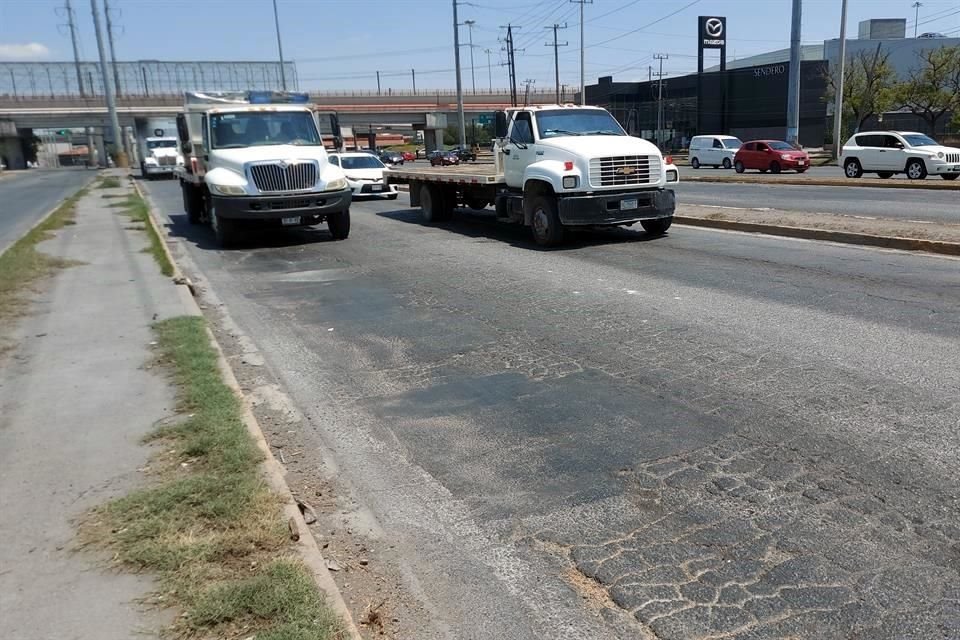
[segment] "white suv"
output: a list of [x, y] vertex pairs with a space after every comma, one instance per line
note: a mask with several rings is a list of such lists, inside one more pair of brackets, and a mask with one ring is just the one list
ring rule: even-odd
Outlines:
[[916, 132], [879, 132], [856, 133], [843, 147], [840, 162], [848, 178], [860, 178], [864, 172], [872, 172], [885, 179], [896, 173], [905, 173], [909, 179], [924, 179], [928, 175], [939, 175], [946, 180], [955, 180], [960, 174], [960, 149], [942, 146], [930, 137]]
[[721, 166], [725, 169], [729, 169], [733, 166], [735, 155], [743, 143], [737, 137], [722, 135], [702, 135], [693, 137], [689, 146], [689, 152], [690, 164], [693, 169], [698, 169], [703, 165], [711, 165], [717, 168]]

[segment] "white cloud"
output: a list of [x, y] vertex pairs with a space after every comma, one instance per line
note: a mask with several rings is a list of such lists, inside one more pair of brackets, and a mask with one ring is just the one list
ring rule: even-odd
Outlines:
[[0, 60], [32, 60], [45, 58], [49, 57], [51, 52], [47, 46], [39, 43], [13, 44], [8, 44], [0, 43]]

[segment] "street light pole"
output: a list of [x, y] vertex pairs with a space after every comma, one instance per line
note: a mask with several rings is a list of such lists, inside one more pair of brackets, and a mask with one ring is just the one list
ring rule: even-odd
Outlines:
[[915, 10], [915, 31], [914, 38], [918, 38], [917, 37], [919, 22], [919, 8], [924, 5], [920, 1], [916, 1], [911, 5]]
[[283, 55], [278, 15], [277, 0], [273, 0], [273, 6], [275, 21], [275, 26], [278, 49], [280, 66], [281, 87], [283, 91], [287, 90], [284, 60]]
[[834, 144], [833, 157], [838, 159], [841, 146], [843, 102], [845, 68], [846, 46], [845, 40], [846, 34], [847, 0], [842, 0], [839, 51], [838, 78], [835, 89], [836, 93], [835, 99], [834, 114], [833, 140]]
[[472, 20], [467, 20], [463, 23], [468, 26], [471, 70], [472, 92], [476, 95], [476, 88], [474, 66], [474, 55], [472, 37], [472, 30], [477, 21]]
[[490, 55], [491, 57], [492, 50], [488, 48], [484, 50], [487, 55], [488, 61], [487, 68], [488, 66], [488, 77], [489, 91], [492, 95], [492, 79], [491, 60]]
[[452, 0], [453, 4], [454, 47], [455, 51], [455, 64], [457, 99], [457, 107], [459, 123], [459, 143], [461, 148], [466, 147], [466, 135], [464, 117], [464, 109], [460, 59], [459, 34], [458, 9], [458, 0]]
[[121, 168], [128, 168], [128, 158], [124, 148], [124, 142], [117, 114], [112, 79], [108, 71], [98, 7], [96, 0], [91, 0], [91, 7], [94, 24], [104, 90], [110, 122], [116, 148], [116, 167]]
[[786, 139], [790, 145], [799, 145], [799, 116], [800, 94], [801, 50], [802, 6], [802, 0], [793, 0], [792, 15], [791, 46], [789, 70]]
[[568, 0], [572, 3], [576, 3], [580, 5], [579, 9], [580, 31], [580, 106], [585, 105], [585, 64], [584, 31], [584, 5], [593, 3], [593, 0]]

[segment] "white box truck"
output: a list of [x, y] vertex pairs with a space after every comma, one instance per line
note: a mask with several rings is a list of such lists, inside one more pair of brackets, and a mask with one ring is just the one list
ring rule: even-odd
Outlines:
[[420, 206], [426, 222], [447, 220], [459, 203], [478, 211], [493, 203], [498, 218], [530, 226], [535, 241], [544, 247], [562, 243], [565, 229], [592, 226], [626, 226], [639, 222], [648, 233], [664, 234], [671, 225], [675, 207], [675, 193], [668, 186], [679, 181], [679, 170], [662, 156], [657, 147], [640, 138], [628, 136], [613, 116], [602, 108], [570, 105], [525, 106], [496, 113], [494, 164], [486, 165], [393, 168], [383, 171], [388, 184], [409, 184], [411, 206]]
[[[307, 93], [248, 91], [244, 92], [186, 93], [183, 113], [177, 116], [178, 139], [186, 162], [178, 172], [187, 216], [191, 224], [210, 223], [221, 246], [231, 246], [247, 230], [258, 227], [292, 227], [318, 224], [325, 221], [334, 239], [345, 239], [349, 235], [351, 194], [341, 168], [330, 163], [324, 146], [317, 113], [308, 102]], [[341, 146], [336, 114], [328, 114], [335, 146]]]

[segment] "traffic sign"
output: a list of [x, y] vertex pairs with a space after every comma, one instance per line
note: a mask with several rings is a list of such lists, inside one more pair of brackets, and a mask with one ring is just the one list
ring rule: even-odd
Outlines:
[[493, 119], [492, 114], [480, 114], [477, 118], [477, 123], [481, 125], [487, 125], [492, 123]]

